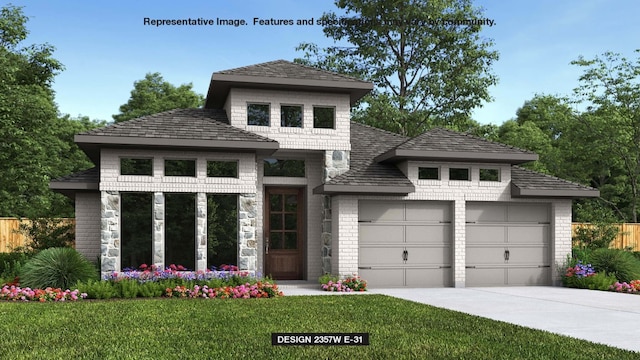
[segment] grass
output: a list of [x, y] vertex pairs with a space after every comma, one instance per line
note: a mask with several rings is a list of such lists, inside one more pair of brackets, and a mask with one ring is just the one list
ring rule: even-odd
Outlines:
[[[638, 359], [636, 353], [544, 332], [380, 295], [346, 296], [287, 297], [268, 299], [226, 300], [160, 299], [91, 301], [72, 303], [0, 303], [0, 346], [3, 358], [38, 359], [82, 358], [87, 359], [175, 359], [182, 358], [315, 359], [554, 359]], [[275, 332], [370, 332], [370, 346], [272, 346], [270, 334]]]

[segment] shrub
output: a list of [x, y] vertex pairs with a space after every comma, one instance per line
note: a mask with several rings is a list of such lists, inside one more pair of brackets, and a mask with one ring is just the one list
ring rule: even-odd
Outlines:
[[606, 272], [607, 274], [615, 276], [618, 281], [623, 282], [629, 282], [636, 279], [640, 279], [640, 261], [631, 253], [623, 250], [615, 249], [597, 249], [592, 254], [592, 264], [597, 272]]
[[18, 276], [22, 267], [31, 257], [29, 254], [21, 252], [13, 252], [9, 253], [0, 253], [0, 279], [4, 279], [11, 280]]
[[366, 287], [367, 283], [358, 276], [348, 276], [344, 279], [340, 280], [338, 276], [328, 274], [324, 274], [326, 275], [321, 276], [319, 280], [322, 290], [333, 292], [343, 292], [362, 291], [366, 291]]
[[114, 283], [109, 281], [103, 281], [92, 279], [85, 281], [81, 281], [76, 284], [76, 287], [83, 293], [87, 293], [87, 298], [96, 299], [108, 299], [116, 297], [117, 293], [116, 289], [114, 287]]
[[45, 288], [49, 287], [66, 289], [80, 281], [85, 281], [97, 277], [97, 272], [93, 264], [88, 261], [79, 253], [75, 249], [69, 248], [50, 248], [42, 251], [29, 260], [22, 268], [20, 274], [20, 281], [22, 286], [26, 286], [32, 288]]
[[599, 272], [592, 276], [586, 277], [581, 280], [583, 284], [581, 288], [584, 288], [594, 290], [600, 290], [604, 291], [609, 290], [610, 286], [616, 283], [616, 279], [614, 275], [609, 275], [603, 272]]
[[573, 261], [569, 260], [574, 263], [570, 264], [571, 265], [576, 265], [578, 260], [581, 260], [583, 264], [584, 263], [591, 263], [591, 255], [593, 251], [592, 249], [574, 247], [573, 249], [572, 247], [572, 255]]
[[75, 239], [74, 229], [74, 225], [66, 220], [57, 218], [46, 217], [44, 218], [34, 218], [27, 222], [22, 222], [19, 226], [19, 232], [27, 238], [27, 244], [23, 250], [31, 252], [37, 252], [48, 248], [65, 247], [70, 247]]
[[138, 296], [139, 288], [139, 283], [135, 280], [129, 279], [126, 279], [115, 282], [115, 289], [117, 293], [117, 297], [124, 298], [135, 298]]

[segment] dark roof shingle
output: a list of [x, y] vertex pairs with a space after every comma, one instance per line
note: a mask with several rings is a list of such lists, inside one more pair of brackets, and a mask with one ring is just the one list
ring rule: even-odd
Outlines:
[[516, 197], [523, 196], [545, 196], [568, 197], [599, 197], [599, 190], [573, 182], [537, 172], [517, 166], [511, 166], [511, 173], [512, 196]]

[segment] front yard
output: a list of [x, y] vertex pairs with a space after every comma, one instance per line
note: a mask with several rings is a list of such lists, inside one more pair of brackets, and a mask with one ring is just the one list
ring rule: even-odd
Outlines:
[[[3, 358], [37, 359], [47, 358], [130, 359], [200, 358], [298, 359], [302, 358], [361, 359], [516, 359], [637, 359], [635, 353], [552, 334], [380, 295], [354, 296], [286, 297], [266, 299], [217, 300], [193, 299], [86, 300], [73, 303], [22, 303], [0, 302], [0, 346]], [[335, 332], [369, 332], [370, 346], [271, 346], [272, 332], [300, 333]]]

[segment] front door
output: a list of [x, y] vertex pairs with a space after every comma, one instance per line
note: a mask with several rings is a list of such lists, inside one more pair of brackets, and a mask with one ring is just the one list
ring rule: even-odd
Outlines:
[[266, 209], [264, 238], [265, 254], [265, 274], [275, 279], [282, 280], [303, 279], [303, 256], [304, 234], [303, 229], [304, 225], [303, 216], [303, 188], [286, 188], [274, 187], [265, 189], [265, 201]]

